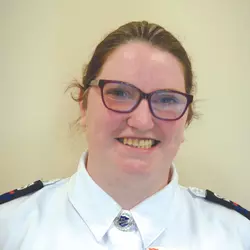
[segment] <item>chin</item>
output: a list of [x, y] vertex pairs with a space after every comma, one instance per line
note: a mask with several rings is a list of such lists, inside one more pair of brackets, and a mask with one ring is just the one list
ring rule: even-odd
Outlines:
[[136, 174], [143, 175], [147, 174], [150, 172], [151, 166], [150, 168], [151, 164], [147, 161], [144, 161], [140, 159], [122, 159], [118, 160], [116, 165], [119, 167], [122, 172], [129, 174], [133, 174], [138, 175]]

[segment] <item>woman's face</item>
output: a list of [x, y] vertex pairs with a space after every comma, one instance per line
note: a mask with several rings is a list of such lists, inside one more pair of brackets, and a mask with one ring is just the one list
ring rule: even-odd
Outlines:
[[[180, 119], [176, 121], [166, 121], [160, 120], [152, 116], [147, 101], [143, 100], [133, 112], [124, 114], [114, 112], [108, 109], [102, 104], [101, 91], [99, 87], [90, 87], [89, 92], [87, 106], [87, 110], [82, 110], [82, 118], [83, 122], [86, 126], [86, 135], [88, 146], [89, 157], [101, 168], [105, 168], [110, 173], [115, 170], [118, 173], [125, 172], [131, 174], [149, 174], [156, 171], [160, 174], [166, 172], [166, 168], [169, 168], [180, 146], [184, 139], [184, 130], [187, 117], [187, 113]], [[147, 93], [160, 89], [171, 89], [185, 92], [185, 86], [183, 70], [181, 65], [175, 57], [169, 53], [160, 50], [142, 42], [133, 42], [120, 46], [108, 57], [97, 79], [119, 80], [130, 83]], [[125, 145], [115, 138], [121, 138], [146, 139], [150, 138], [161, 142], [155, 146], [147, 149]]]

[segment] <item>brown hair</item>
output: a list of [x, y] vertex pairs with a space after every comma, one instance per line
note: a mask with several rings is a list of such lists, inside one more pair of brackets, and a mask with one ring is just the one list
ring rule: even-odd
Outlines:
[[[82, 80], [81, 84], [76, 82], [69, 87], [78, 87], [80, 90], [80, 94], [76, 99], [72, 96], [74, 100], [79, 102], [83, 101], [83, 107], [87, 108], [87, 90], [89, 86], [90, 81], [96, 78], [100, 72], [102, 67], [110, 54], [117, 48], [121, 45], [125, 44], [132, 41], [142, 41], [150, 44], [155, 47], [168, 52], [175, 56], [183, 66], [184, 71], [185, 87], [186, 93], [193, 94], [195, 90], [195, 85], [193, 81], [193, 75], [191, 63], [186, 51], [180, 42], [169, 32], [162, 27], [156, 24], [145, 21], [139, 22], [131, 22], [121, 26], [109, 34], [100, 42], [96, 48], [90, 61], [84, 69], [83, 74]], [[198, 116], [194, 111], [194, 104], [191, 104], [188, 111], [187, 124], [188, 126], [190, 124], [193, 118], [197, 118]]]

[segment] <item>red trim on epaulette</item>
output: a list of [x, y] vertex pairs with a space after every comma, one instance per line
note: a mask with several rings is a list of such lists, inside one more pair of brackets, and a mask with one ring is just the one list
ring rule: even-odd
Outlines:
[[250, 220], [250, 211], [249, 211], [242, 207], [238, 204], [227, 199], [223, 198], [219, 196], [213, 192], [209, 190], [206, 190], [206, 195], [205, 199], [210, 201], [221, 205], [230, 209], [232, 209], [236, 211], [244, 216]]
[[249, 211], [242, 207], [238, 204], [222, 197], [213, 192], [209, 190], [205, 190], [193, 187], [189, 187], [189, 191], [194, 195], [201, 198], [205, 199], [211, 202], [216, 203], [223, 206], [236, 211], [241, 214], [245, 217], [250, 220], [250, 211]]
[[43, 188], [44, 186], [42, 181], [40, 180], [37, 181], [23, 188], [16, 189], [9, 192], [5, 193], [1, 195], [0, 196], [0, 204], [4, 204], [5, 203], [13, 200], [27, 195], [35, 192]]

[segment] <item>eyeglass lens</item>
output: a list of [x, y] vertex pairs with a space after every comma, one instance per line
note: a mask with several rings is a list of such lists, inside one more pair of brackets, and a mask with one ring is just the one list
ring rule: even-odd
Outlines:
[[[134, 109], [137, 104], [139, 103], [141, 96], [140, 90], [131, 85], [122, 83], [109, 82], [104, 85], [103, 90], [103, 97], [105, 104], [109, 109], [120, 112], [129, 112]], [[182, 115], [186, 107], [187, 103], [187, 98], [183, 95], [179, 93], [166, 90], [157, 90], [151, 94], [149, 102], [150, 108], [154, 116], [164, 119], [175, 119]]]

